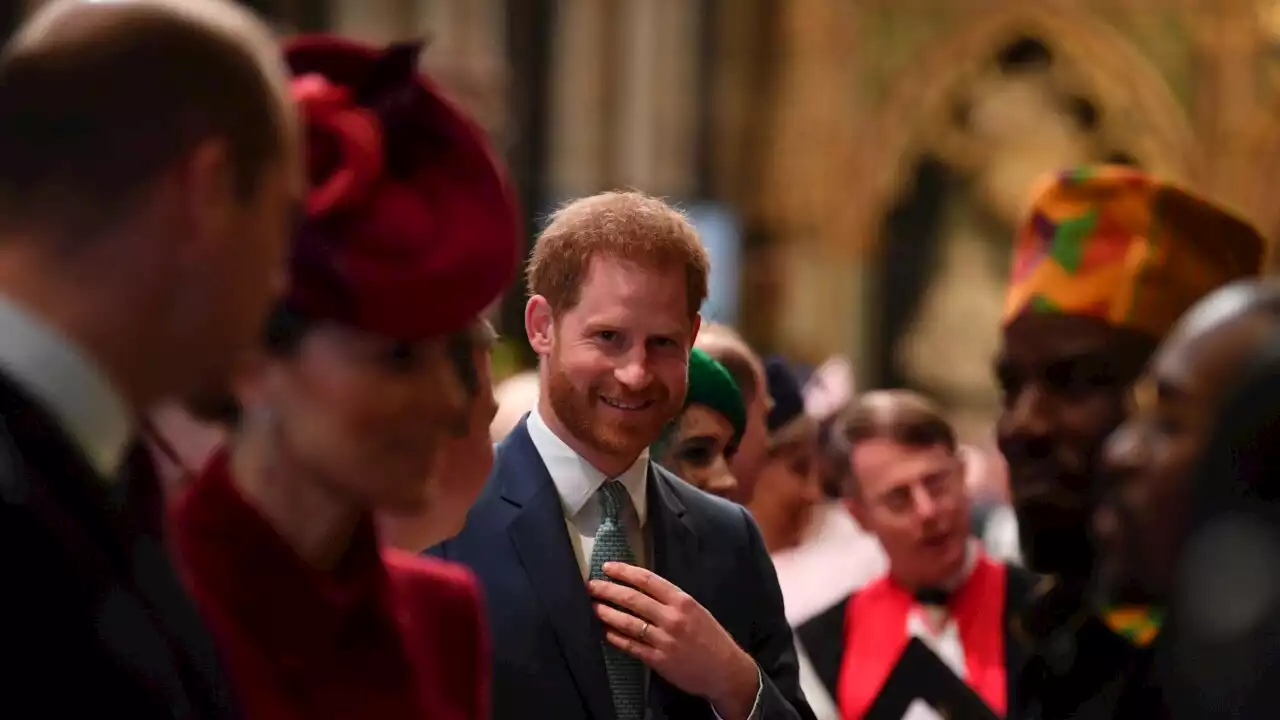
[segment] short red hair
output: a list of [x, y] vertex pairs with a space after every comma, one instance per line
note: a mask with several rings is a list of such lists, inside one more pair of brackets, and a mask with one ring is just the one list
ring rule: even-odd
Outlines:
[[554, 214], [534, 247], [527, 270], [528, 292], [545, 297], [554, 315], [569, 310], [576, 306], [592, 260], [597, 257], [634, 262], [647, 268], [684, 272], [690, 318], [698, 313], [707, 296], [710, 259], [695, 230], [684, 214], [662, 200], [637, 191], [611, 191], [572, 201]]

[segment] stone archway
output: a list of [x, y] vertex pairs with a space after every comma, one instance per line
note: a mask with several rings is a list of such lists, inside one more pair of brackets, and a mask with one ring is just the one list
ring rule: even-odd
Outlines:
[[[827, 258], [858, 251], [874, 277], [867, 289], [871, 317], [861, 318], [863, 359], [882, 382], [925, 390], [941, 401], [968, 436], [979, 437], [989, 428], [997, 400], [990, 382], [990, 358], [995, 349], [1005, 274], [1001, 242], [1023, 211], [1023, 200], [1037, 176], [1066, 162], [1096, 161], [1113, 154], [1127, 156], [1155, 174], [1177, 180], [1195, 179], [1202, 161], [1190, 119], [1158, 70], [1114, 27], [1081, 9], [1050, 1], [1037, 5], [1005, 3], [970, 16], [954, 30], [941, 33], [909, 67], [894, 78], [884, 105], [848, 132], [849, 154], [848, 192], [821, 229]], [[1086, 103], [1095, 117], [1080, 127], [1099, 127], [1093, 140], [1071, 152], [1040, 152], [1053, 138], [1038, 131], [1026, 136], [1015, 126], [998, 123], [997, 135], [1035, 140], [998, 146], [980, 143], [954, 142], [956, 98], [973, 98], [974, 87], [991, 88], [992, 68], [1004, 64], [1007, 50], [1024, 43], [1044, 49], [1063, 101]], [[925, 238], [886, 222], [891, 210], [921, 190], [920, 162], [931, 157], [956, 170], [935, 209], [940, 222]], [[999, 176], [993, 196], [973, 168], [1003, 164], [1016, 157], [1016, 172]], [[903, 263], [930, 277], [902, 276]], [[892, 322], [886, 308], [900, 309]], [[906, 298], [911, 287], [925, 288]]]
[[881, 110], [847, 135], [844, 155], [852, 166], [866, 169], [852, 176], [850, 187], [825, 238], [836, 247], [874, 251], [879, 241], [879, 222], [900, 192], [911, 164], [919, 154], [927, 120], [945, 112], [948, 93], [976, 73], [997, 47], [1019, 35], [1033, 35], [1053, 44], [1065, 60], [1078, 70], [1107, 111], [1120, 113], [1144, 131], [1133, 140], [1141, 145], [1138, 152], [1149, 169], [1172, 180], [1192, 178], [1201, 163], [1200, 152], [1186, 112], [1153, 65], [1114, 28], [1079, 8], [1053, 3], [1007, 3], [978, 15], [933, 46], [894, 81], [892, 93]]

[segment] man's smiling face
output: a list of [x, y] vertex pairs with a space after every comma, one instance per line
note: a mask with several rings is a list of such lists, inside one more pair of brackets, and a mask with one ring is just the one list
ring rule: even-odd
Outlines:
[[622, 462], [635, 457], [661, 435], [665, 425], [681, 413], [687, 388], [688, 359], [699, 320], [689, 315], [684, 274], [627, 262], [598, 258], [593, 261], [576, 305], [560, 313], [553, 321], [551, 348], [542, 361], [547, 364], [547, 394], [556, 417], [584, 448]]

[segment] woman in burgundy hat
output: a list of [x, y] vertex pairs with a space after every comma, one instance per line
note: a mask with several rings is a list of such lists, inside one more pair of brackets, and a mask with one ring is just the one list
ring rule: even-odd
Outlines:
[[173, 504], [173, 535], [186, 579], [221, 648], [249, 718], [474, 718], [486, 715], [488, 662], [478, 590], [465, 569], [388, 550], [378, 541], [373, 518], [377, 511], [424, 512], [460, 489], [431, 480], [446, 436], [466, 426], [468, 398], [451, 345], [515, 276], [519, 225], [506, 180], [477, 127], [443, 99], [417, 70], [419, 45], [399, 45], [380, 51], [333, 37], [307, 37], [286, 46], [297, 100], [307, 123], [311, 190], [294, 245], [290, 291], [273, 316], [261, 352], [247, 360], [233, 392], [240, 411], [229, 440]]

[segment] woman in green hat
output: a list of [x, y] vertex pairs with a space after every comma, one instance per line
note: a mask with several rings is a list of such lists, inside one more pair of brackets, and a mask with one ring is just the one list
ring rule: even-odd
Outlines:
[[690, 355], [688, 388], [684, 407], [680, 415], [670, 423], [663, 435], [652, 447], [652, 455], [660, 465], [696, 487], [721, 497], [731, 497], [736, 490], [737, 483], [729, 468], [728, 460], [736, 449], [746, 426], [746, 410], [741, 392], [724, 366], [703, 351], [695, 348]]

